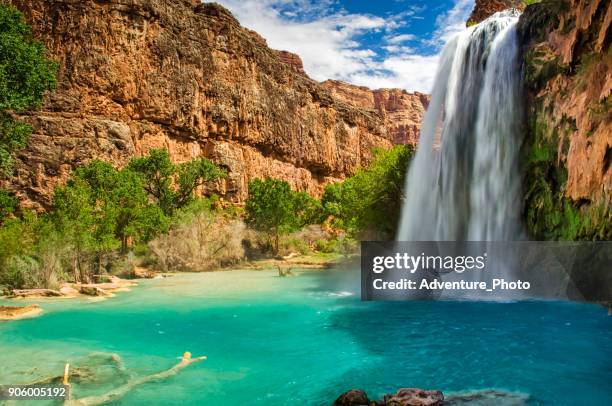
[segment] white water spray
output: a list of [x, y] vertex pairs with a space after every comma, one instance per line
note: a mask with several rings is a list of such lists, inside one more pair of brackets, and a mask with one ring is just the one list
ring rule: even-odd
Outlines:
[[515, 240], [521, 238], [520, 213], [520, 177], [518, 167], [518, 155], [520, 144], [518, 133], [521, 76], [518, 61], [518, 49], [516, 29], [519, 14], [515, 11], [505, 11], [494, 15], [481, 23], [466, 30], [447, 45], [442, 55], [429, 107], [423, 123], [418, 150], [409, 170], [406, 181], [406, 195], [397, 239], [408, 241], [500, 241]]

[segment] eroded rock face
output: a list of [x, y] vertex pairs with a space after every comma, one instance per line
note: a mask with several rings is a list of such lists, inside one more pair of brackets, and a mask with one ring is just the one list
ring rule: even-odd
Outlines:
[[[16, 192], [24, 204], [37, 208], [49, 207], [54, 186], [65, 181], [73, 168], [95, 158], [107, 160], [120, 168], [134, 155], [146, 154], [149, 149], [166, 147], [174, 161], [181, 162], [200, 156], [208, 157], [228, 171], [229, 177], [214, 187], [227, 199], [240, 202], [246, 198], [248, 181], [253, 178], [271, 176], [287, 180], [295, 188], [318, 194], [326, 183], [344, 177], [370, 161], [372, 147], [390, 147], [397, 139], [396, 132], [390, 131], [390, 118], [376, 109], [359, 107], [333, 96], [329, 89], [306, 77], [298, 56], [269, 49], [261, 36], [241, 26], [227, 10], [216, 4], [199, 4], [190, 0], [11, 0], [13, 4], [23, 11], [36, 36], [44, 42], [51, 57], [59, 63], [58, 88], [47, 96], [41, 110], [22, 117], [35, 128], [28, 147], [17, 155], [16, 178], [7, 186]], [[423, 109], [419, 106], [411, 118], [416, 122]]]
[[417, 92], [412, 93], [399, 89], [382, 89], [372, 90], [366, 87], [357, 86], [336, 80], [327, 80], [321, 84], [331, 91], [333, 96], [353, 106], [364, 109], [372, 110], [382, 117], [387, 133], [391, 135], [394, 143], [399, 144], [409, 144], [415, 146], [418, 142], [419, 133], [422, 119], [430, 101], [429, 95]]
[[533, 235], [537, 237], [557, 238], [570, 237], [606, 239], [612, 238], [610, 206], [612, 199], [612, 103], [610, 96], [612, 89], [612, 53], [610, 46], [612, 31], [612, 5], [609, 0], [546, 0], [541, 3], [527, 7], [519, 22], [519, 32], [524, 62], [528, 132], [523, 153], [526, 174], [524, 187], [527, 222]]
[[501, 11], [512, 8], [523, 10], [524, 8], [523, 0], [476, 0], [474, 10], [473, 10], [467, 23], [468, 26], [474, 24], [481, 22], [495, 13]]
[[299, 73], [305, 75], [305, 73], [302, 59], [296, 54], [286, 51], [275, 51], [280, 60], [291, 68], [294, 72]]

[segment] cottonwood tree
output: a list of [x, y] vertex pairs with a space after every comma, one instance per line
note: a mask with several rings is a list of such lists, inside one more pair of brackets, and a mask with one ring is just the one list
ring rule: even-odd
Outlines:
[[127, 169], [118, 171], [106, 162], [95, 160], [87, 165], [76, 169], [68, 183], [55, 191], [53, 216], [58, 227], [73, 247], [72, 267], [75, 279], [88, 280], [90, 257], [94, 257], [99, 274], [107, 258], [115, 249], [120, 248], [122, 253], [126, 253], [130, 239], [147, 241], [158, 232], [164, 231], [167, 221], [160, 208], [149, 202], [147, 194], [143, 188], [140, 176]]
[[225, 172], [206, 158], [198, 158], [188, 162], [176, 165], [172, 162], [167, 149], [152, 149], [147, 156], [133, 158], [127, 167], [140, 175], [145, 189], [156, 201], [163, 211], [165, 215], [169, 216], [173, 214], [175, 210], [180, 208], [192, 201], [195, 190], [201, 186], [225, 176]]
[[294, 192], [286, 181], [270, 178], [264, 179], [255, 179], [249, 183], [249, 196], [246, 202], [246, 222], [252, 228], [264, 232], [268, 235], [275, 254], [279, 254], [279, 244], [281, 235], [294, 231], [314, 222], [320, 214], [319, 206], [317, 201], [304, 192]]

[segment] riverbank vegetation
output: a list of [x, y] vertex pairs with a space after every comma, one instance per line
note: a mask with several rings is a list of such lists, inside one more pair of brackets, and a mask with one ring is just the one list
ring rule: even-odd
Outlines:
[[[356, 251], [358, 239], [366, 235], [392, 238], [394, 219], [388, 218], [399, 214], [404, 172], [412, 152], [411, 147], [399, 146], [387, 151], [377, 151], [373, 163], [342, 182], [327, 186], [321, 199], [293, 190], [287, 182], [273, 178], [252, 180], [249, 185], [250, 196], [242, 206], [223, 201], [216, 195], [203, 196], [201, 192], [225, 176], [225, 172], [207, 159], [199, 158], [180, 164], [172, 163], [167, 150], [152, 150], [145, 156], [133, 158], [123, 169], [118, 169], [106, 162], [95, 160], [73, 171], [67, 183], [55, 189], [52, 209], [45, 213], [4, 210], [0, 219], [0, 284], [6, 288], [55, 287], [66, 281], [87, 283], [104, 274], [130, 274], [137, 265], [160, 271], [205, 271], [238, 264], [245, 261], [286, 255], [329, 254], [347, 254]], [[5, 191], [0, 197], [10, 201], [15, 198]]]
[[[171, 161], [167, 149], [151, 149], [145, 156], [134, 157], [124, 168], [116, 168], [107, 162], [96, 160], [74, 169], [66, 183], [54, 189], [51, 208], [42, 214], [20, 208], [16, 196], [0, 188], [0, 288], [56, 288], [65, 282], [89, 283], [107, 274], [131, 274], [138, 266], [160, 271], [204, 271], [252, 260], [300, 255], [320, 255], [347, 254], [357, 250], [357, 242], [362, 236], [392, 237], [402, 198], [403, 177], [413, 149], [401, 146], [387, 151], [376, 151], [373, 165], [361, 169], [352, 177], [326, 188], [321, 199], [304, 192], [293, 190], [287, 182], [276, 179], [253, 179], [249, 185], [249, 197], [243, 205], [228, 203], [208, 191], [227, 174], [211, 161], [201, 158], [178, 164]], [[0, 5], [0, 114], [0, 180], [10, 184], [14, 151], [25, 147], [31, 128], [19, 120], [19, 114], [40, 107], [45, 92], [54, 88], [57, 64], [46, 57], [45, 47], [32, 38], [31, 30], [18, 10], [8, 5]]]

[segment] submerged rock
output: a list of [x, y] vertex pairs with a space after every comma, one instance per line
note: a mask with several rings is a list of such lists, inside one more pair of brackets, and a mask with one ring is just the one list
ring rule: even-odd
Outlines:
[[370, 402], [365, 391], [357, 389], [353, 389], [341, 395], [336, 400], [333, 404], [333, 406], [353, 406], [370, 405]]
[[460, 393], [459, 393], [448, 396], [443, 404], [450, 406], [464, 406], [462, 405], [477, 406], [500, 405], [507, 406], [523, 406], [528, 404], [529, 397], [528, 394], [509, 392], [491, 389], [477, 391]]
[[382, 400], [374, 401], [369, 399], [365, 391], [357, 389], [353, 389], [341, 395], [333, 404], [333, 406], [440, 406], [444, 404], [444, 396], [441, 391], [433, 390], [425, 390], [417, 388], [401, 388], [394, 394], [387, 394], [383, 396]]
[[433, 390], [424, 390], [416, 388], [403, 388], [393, 395], [384, 395], [382, 405], [389, 406], [434, 406], [443, 405], [444, 401], [444, 396], [441, 391]]

